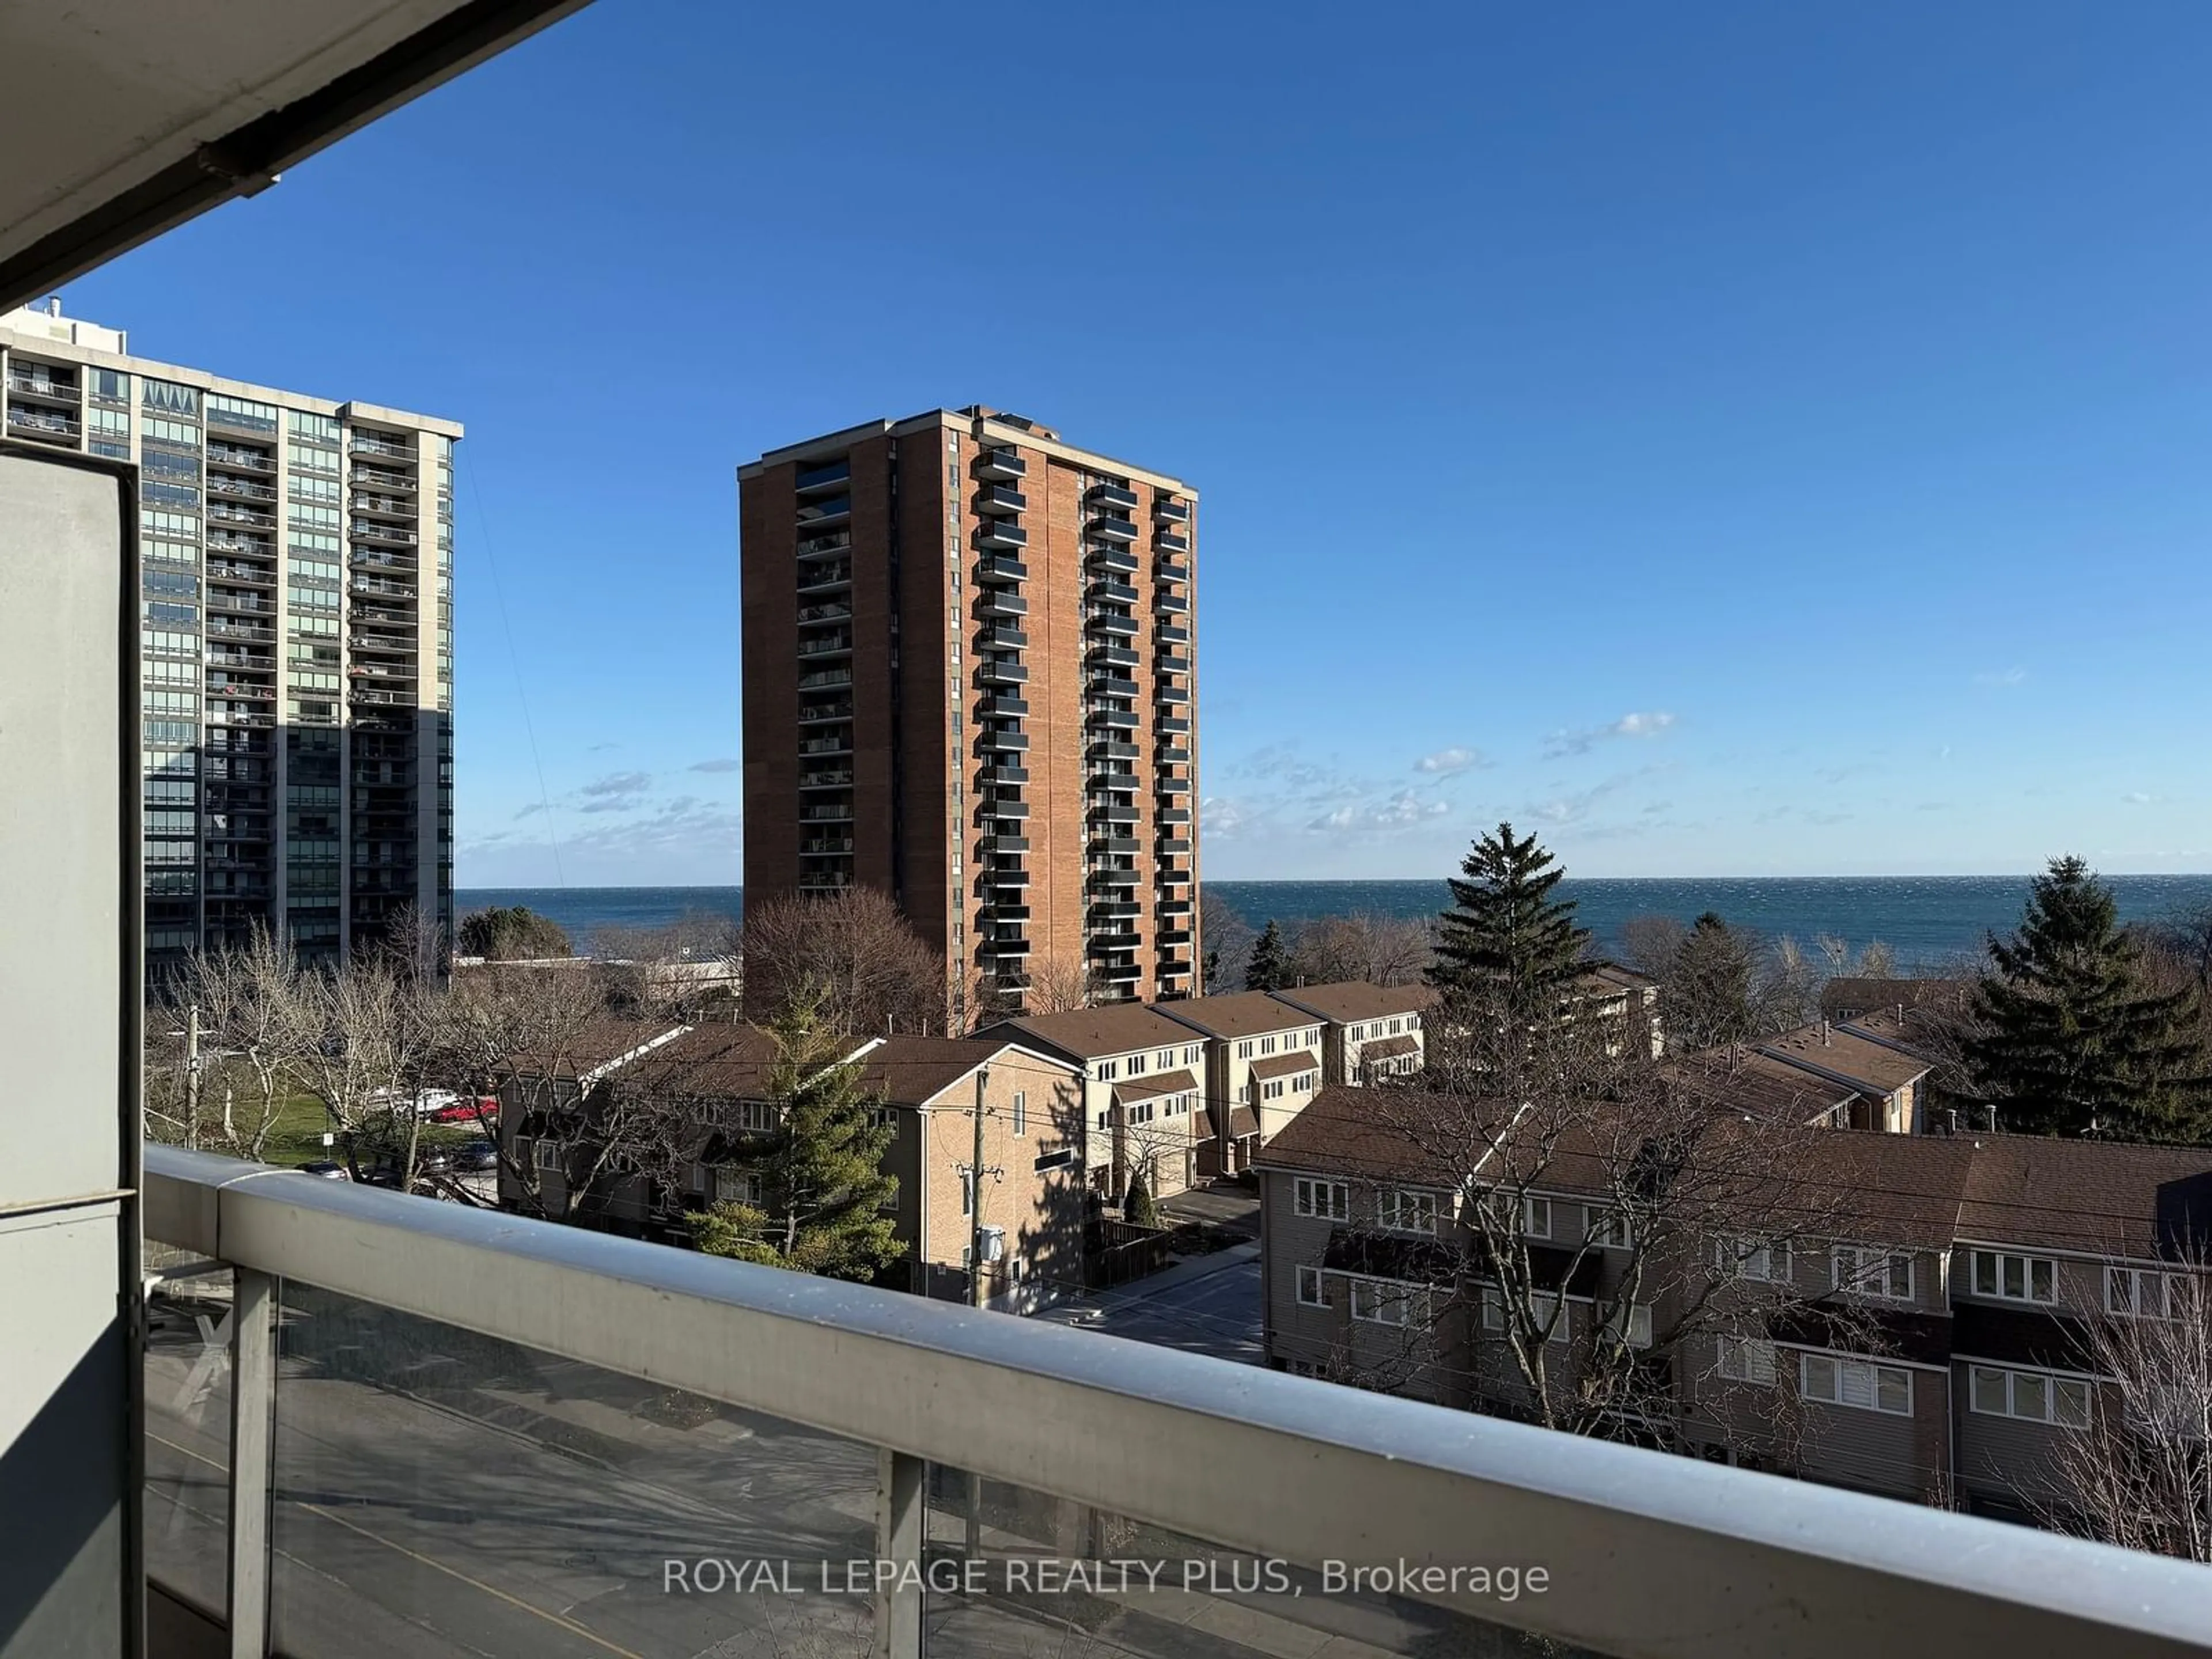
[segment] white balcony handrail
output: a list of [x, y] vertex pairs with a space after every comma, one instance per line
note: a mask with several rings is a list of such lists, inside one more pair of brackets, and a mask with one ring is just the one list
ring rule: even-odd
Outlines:
[[1622, 1656], [1897, 1656], [1976, 1653], [2202, 1654], [2212, 1626], [2212, 1572], [2193, 1565], [1917, 1506], [1577, 1437], [1090, 1333], [149, 1144], [145, 1150], [146, 1235], [199, 1254], [1130, 1516], [1227, 1547], [1299, 1563], [1541, 1564], [1553, 1574], [1550, 1593], [1512, 1601], [1450, 1591], [1415, 1599]]

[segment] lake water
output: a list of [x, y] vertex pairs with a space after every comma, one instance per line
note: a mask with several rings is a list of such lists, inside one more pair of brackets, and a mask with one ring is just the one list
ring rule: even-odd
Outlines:
[[[1806, 945], [1825, 933], [1858, 949], [1877, 939], [1892, 947], [1902, 964], [1935, 966], [1980, 949], [1988, 934], [2016, 927], [2028, 890], [2027, 876], [1991, 877], [1781, 878], [1566, 880], [1559, 891], [1577, 902], [1580, 921], [1593, 930], [1601, 948], [1614, 948], [1621, 924], [1637, 915], [1659, 915], [1687, 922], [1706, 909], [1767, 937], [1788, 935]], [[457, 890], [457, 911], [520, 903], [562, 924], [582, 950], [601, 927], [659, 926], [693, 914], [736, 919], [742, 915], [742, 892], [737, 887], [617, 887], [601, 888]], [[1358, 913], [1399, 918], [1431, 916], [1444, 907], [1449, 896], [1442, 881], [1216, 882], [1204, 884], [1207, 895], [1225, 902], [1256, 928], [1272, 918], [1288, 927], [1323, 916]], [[2212, 904], [2212, 875], [2109, 877], [2124, 920], [2151, 920]]]

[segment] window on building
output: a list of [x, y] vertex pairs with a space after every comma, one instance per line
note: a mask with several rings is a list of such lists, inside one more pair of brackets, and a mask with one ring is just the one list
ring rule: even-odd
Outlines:
[[1237, 1058], [1243, 1060], [1250, 1060], [1254, 1055], [1255, 1043], [1249, 1039], [1238, 1042], [1236, 1051]]
[[1097, 1079], [1103, 1081], [1112, 1081], [1120, 1075], [1119, 1060], [1108, 1060], [1098, 1062], [1097, 1069]]
[[1531, 1238], [1548, 1239], [1553, 1237], [1552, 1201], [1547, 1197], [1526, 1195], [1522, 1202], [1522, 1232]]
[[2051, 1259], [1978, 1249], [1972, 1252], [1972, 1285], [1974, 1294], [2002, 1299], [2045, 1304], [2056, 1303], [2056, 1262]]
[[1073, 1148], [1065, 1146], [1040, 1155], [1034, 1160], [1033, 1170], [1038, 1173], [1067, 1166], [1073, 1163], [1075, 1155]]
[[1911, 1302], [1914, 1293], [1913, 1261], [1910, 1254], [1867, 1246], [1838, 1243], [1831, 1252], [1832, 1285], [1835, 1289], [1858, 1295]]
[[1604, 1206], [1584, 1206], [1583, 1220], [1586, 1237], [1592, 1245], [1602, 1248], [1629, 1249], [1633, 1245], [1632, 1229], [1629, 1218], [1623, 1212]]
[[2128, 1316], [2159, 1319], [2171, 1318], [2174, 1276], [2158, 1270], [2108, 1267], [2105, 1269], [2105, 1297], [2107, 1312]]
[[538, 1139], [532, 1143], [532, 1159], [533, 1167], [541, 1173], [558, 1173], [562, 1168], [562, 1149], [558, 1142], [548, 1139]]
[[1832, 1356], [1807, 1353], [1800, 1356], [1800, 1394], [1805, 1400], [1898, 1415], [1910, 1415], [1912, 1408], [1911, 1375], [1903, 1368]]
[[1636, 1349], [1647, 1349], [1652, 1345], [1652, 1314], [1649, 1304], [1616, 1304], [1607, 1321], [1607, 1329], [1618, 1334], [1626, 1346]]
[[1301, 1304], [1311, 1306], [1328, 1306], [1323, 1289], [1322, 1273], [1318, 1268], [1300, 1266], [1296, 1270], [1296, 1287], [1297, 1299]]
[[1282, 1079], [1272, 1079], [1264, 1081], [1261, 1097], [1264, 1100], [1273, 1100], [1281, 1097], [1284, 1092], [1284, 1083]]
[[1294, 1192], [1294, 1211], [1300, 1217], [1314, 1217], [1341, 1221], [1348, 1218], [1348, 1188], [1346, 1183], [1300, 1177], [1296, 1180]]
[[1437, 1205], [1435, 1193], [1400, 1188], [1384, 1194], [1381, 1208], [1381, 1224], [1386, 1230], [1433, 1235], [1437, 1229]]
[[1025, 1091], [1017, 1091], [1013, 1097], [1012, 1112], [1012, 1133], [1018, 1137], [1024, 1136], [1026, 1133], [1026, 1104]]
[[1790, 1249], [1787, 1241], [1760, 1241], [1741, 1237], [1723, 1237], [1715, 1242], [1715, 1269], [1723, 1276], [1760, 1282], [1787, 1283], [1791, 1277]]
[[1776, 1348], [1771, 1342], [1761, 1340], [1724, 1336], [1719, 1340], [1719, 1373], [1728, 1380], [1762, 1386], [1771, 1386], [1776, 1379]]
[[973, 1213], [974, 1193], [974, 1171], [963, 1170], [961, 1173], [960, 1182], [960, 1212], [964, 1217], [970, 1217]]
[[1970, 1407], [1974, 1413], [2050, 1423], [2077, 1430], [2089, 1426], [2090, 1387], [2088, 1382], [2033, 1371], [1978, 1365], [1971, 1367], [1969, 1397]]
[[715, 1201], [739, 1204], [757, 1207], [763, 1200], [762, 1177], [756, 1172], [730, 1166], [716, 1166], [713, 1171], [713, 1194]]
[[1144, 1075], [1147, 1069], [1148, 1062], [1147, 1056], [1141, 1054], [1135, 1054], [1128, 1057], [1127, 1063], [1127, 1074], [1133, 1078]]
[[1411, 1297], [1407, 1287], [1391, 1282], [1353, 1278], [1351, 1281], [1351, 1315], [1355, 1321], [1402, 1327], [1408, 1322]]

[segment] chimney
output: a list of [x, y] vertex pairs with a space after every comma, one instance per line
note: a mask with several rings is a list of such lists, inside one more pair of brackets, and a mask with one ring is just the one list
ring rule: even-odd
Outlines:
[[1955, 1108], [1946, 1108], [1943, 1116], [1943, 1133], [1947, 1136], [1954, 1136], [1959, 1131], [1959, 1113]]
[[1824, 1016], [1821, 1022], [1821, 1042], [1823, 1047], [1830, 1046], [1830, 1021]]

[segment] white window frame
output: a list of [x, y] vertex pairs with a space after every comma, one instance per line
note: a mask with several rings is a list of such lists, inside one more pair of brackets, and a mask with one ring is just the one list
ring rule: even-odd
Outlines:
[[[2172, 1304], [2178, 1276], [2158, 1269], [2107, 1265], [2104, 1271], [2104, 1292], [2106, 1312], [2123, 1317], [2166, 1320], [2173, 1319]], [[2155, 1310], [2147, 1306], [2147, 1291], [2156, 1299]], [[2116, 1296], [2120, 1286], [2127, 1287]]]
[[1296, 1300], [1300, 1306], [1325, 1307], [1330, 1305], [1328, 1300], [1321, 1271], [1317, 1267], [1299, 1266], [1295, 1268]]
[[1650, 1349], [1653, 1341], [1651, 1306], [1646, 1304], [1616, 1304], [1607, 1319], [1607, 1328], [1621, 1334], [1625, 1346], [1632, 1349]]
[[1297, 1216], [1340, 1221], [1347, 1220], [1349, 1212], [1347, 1183], [1299, 1176], [1294, 1182], [1294, 1212]]
[[1552, 1200], [1546, 1195], [1523, 1194], [1522, 1205], [1522, 1233], [1528, 1237], [1548, 1241], [1553, 1237], [1553, 1219]]
[[[1973, 1364], [1970, 1364], [1967, 1393], [1970, 1413], [2048, 1424], [2074, 1431], [2084, 1431], [2089, 1426], [2093, 1391], [2087, 1380], [2039, 1370]], [[2001, 1401], [1985, 1404], [1984, 1385], [1994, 1385], [2002, 1394]], [[2061, 1401], [2075, 1401], [2069, 1409]]]
[[1403, 1328], [1410, 1323], [1413, 1288], [1396, 1281], [1360, 1277], [1349, 1277], [1351, 1317], [1358, 1322]]
[[[1878, 1246], [1839, 1243], [1832, 1246], [1830, 1255], [1832, 1288], [1862, 1297], [1910, 1303], [1915, 1299], [1916, 1265], [1911, 1253]], [[1897, 1289], [1897, 1272], [1901, 1263], [1903, 1273], [1903, 1290]]]
[[1598, 1248], [1615, 1249], [1632, 1249], [1635, 1246], [1633, 1221], [1626, 1212], [1611, 1206], [1585, 1204], [1582, 1211], [1586, 1241]]
[[1776, 1346], [1771, 1341], [1759, 1339], [1723, 1335], [1719, 1338], [1718, 1371], [1724, 1379], [1754, 1386], [1774, 1387], [1778, 1375]]
[[559, 1141], [541, 1137], [532, 1142], [532, 1166], [539, 1173], [565, 1173], [565, 1164], [562, 1156], [563, 1148]]
[[[1969, 1283], [1972, 1295], [2038, 1305], [2056, 1305], [2057, 1265], [2055, 1258], [1977, 1247], [1971, 1251]], [[2007, 1269], [2014, 1264], [2019, 1264], [2021, 1289], [2015, 1291], [2006, 1288], [2009, 1275]], [[2038, 1267], [2044, 1270], [2047, 1293], [2039, 1296], [2034, 1293]], [[1984, 1267], [1990, 1268], [1985, 1281]]]
[[1017, 1138], [1026, 1137], [1026, 1100], [1025, 1091], [1016, 1091], [1013, 1096], [1012, 1105], [1012, 1134]]
[[1793, 1279], [1792, 1250], [1787, 1239], [1759, 1243], [1741, 1236], [1727, 1235], [1716, 1240], [1716, 1270], [1723, 1276], [1753, 1282], [1775, 1284], [1789, 1284]]
[[761, 1177], [757, 1173], [731, 1165], [714, 1165], [710, 1170], [714, 1201], [739, 1203], [757, 1208], [763, 1198]]
[[1437, 1231], [1438, 1194], [1432, 1191], [1401, 1188], [1390, 1190], [1384, 1195], [1380, 1210], [1380, 1225], [1386, 1231], [1434, 1236]]
[[[1807, 1401], [1907, 1418], [1913, 1414], [1912, 1373], [1905, 1368], [1829, 1353], [1802, 1352], [1799, 1357], [1799, 1397]], [[1903, 1393], [1902, 1405], [1881, 1403], [1886, 1387], [1901, 1387]], [[1817, 1392], [1813, 1378], [1824, 1369], [1830, 1392]], [[1848, 1397], [1858, 1390], [1855, 1383], [1863, 1385], [1863, 1399]]]

